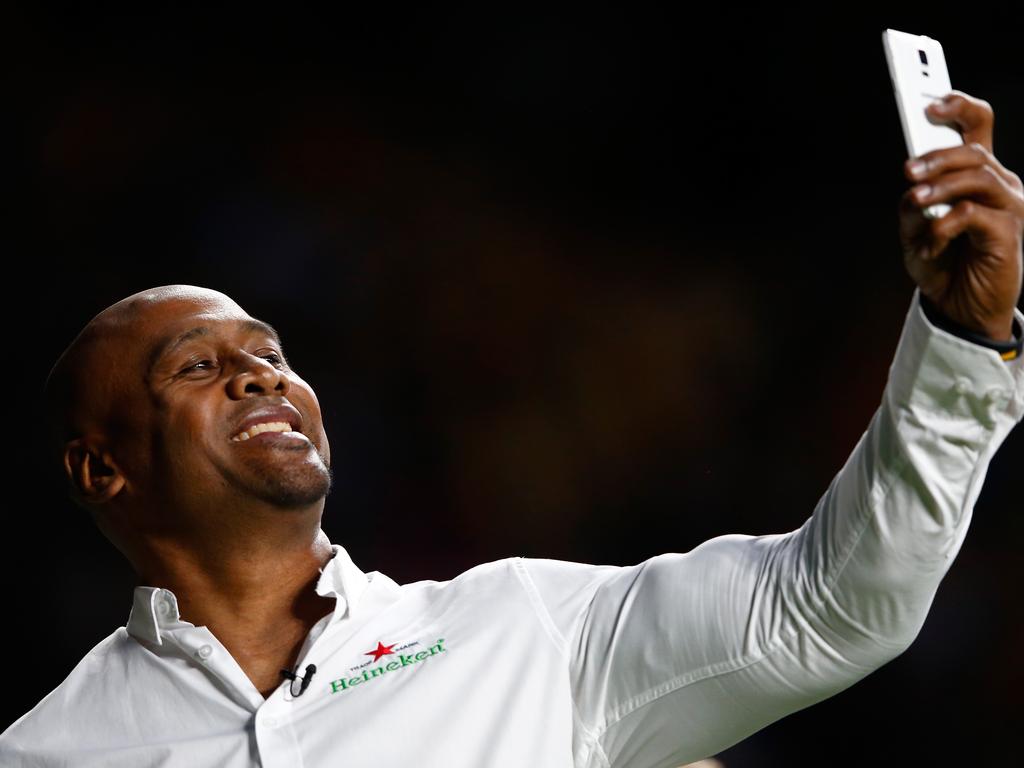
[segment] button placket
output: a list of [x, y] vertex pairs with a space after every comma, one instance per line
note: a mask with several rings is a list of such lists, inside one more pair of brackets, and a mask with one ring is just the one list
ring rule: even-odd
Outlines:
[[230, 696], [242, 706], [255, 713], [265, 701], [255, 689], [252, 683], [226, 649], [222, 647], [207, 628], [188, 625], [171, 629], [166, 636], [177, 648], [179, 657], [187, 660], [219, 680], [229, 692]]
[[257, 711], [255, 734], [262, 764], [268, 768], [289, 767], [302, 764], [303, 761], [295, 731], [291, 724], [290, 708], [271, 698]]

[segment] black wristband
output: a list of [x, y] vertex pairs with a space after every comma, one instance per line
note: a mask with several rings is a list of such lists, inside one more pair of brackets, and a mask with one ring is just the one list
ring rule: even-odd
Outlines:
[[1024, 354], [1024, 330], [1016, 316], [1013, 320], [1013, 340], [1002, 342], [977, 333], [954, 321], [942, 313], [930, 299], [920, 292], [920, 302], [923, 312], [932, 324], [952, 334], [974, 343], [994, 350], [1000, 353], [1001, 358], [1005, 361], [1016, 359]]

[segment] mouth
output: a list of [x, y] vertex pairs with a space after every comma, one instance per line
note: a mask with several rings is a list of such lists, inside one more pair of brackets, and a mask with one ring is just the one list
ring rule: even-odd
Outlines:
[[267, 441], [272, 439], [311, 442], [302, 432], [302, 417], [298, 410], [290, 404], [261, 407], [252, 411], [235, 427], [235, 431], [229, 440], [233, 442], [247, 442], [252, 440]]
[[290, 424], [283, 422], [269, 422], [256, 424], [230, 438], [234, 442], [243, 442], [251, 440], [269, 441], [274, 440], [296, 440], [308, 443], [308, 438], [300, 432], [293, 430]]

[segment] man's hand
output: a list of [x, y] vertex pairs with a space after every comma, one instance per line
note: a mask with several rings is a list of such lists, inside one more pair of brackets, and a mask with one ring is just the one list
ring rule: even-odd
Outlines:
[[[993, 111], [989, 103], [955, 90], [927, 108], [932, 120], [951, 123], [961, 132], [965, 145], [929, 152], [916, 159], [922, 168], [917, 172], [914, 158], [905, 164], [906, 177], [917, 184], [902, 195], [899, 208], [901, 242], [906, 269], [922, 291], [948, 318], [997, 341], [1011, 341], [1015, 308], [1022, 289], [1022, 239], [1024, 235], [1024, 187], [1020, 177], [1003, 167], [993, 154]], [[930, 220], [921, 213], [924, 207], [946, 201], [953, 209], [940, 219]]]

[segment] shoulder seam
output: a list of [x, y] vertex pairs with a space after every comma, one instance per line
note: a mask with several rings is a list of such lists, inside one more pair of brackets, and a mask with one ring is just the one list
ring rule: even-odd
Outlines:
[[[509, 558], [510, 566], [528, 597], [537, 617], [568, 668], [571, 662], [567, 641], [558, 630], [536, 587], [528, 571], [523, 556]], [[575, 699], [570, 692], [574, 725], [581, 731], [584, 743], [590, 743], [592, 750], [596, 749], [606, 765], [610, 765], [598, 740], [599, 733], [587, 727], [579, 711]]]
[[564, 658], [568, 657], [567, 642], [558, 630], [525, 566], [525, 562], [521, 556], [510, 558], [510, 565], [520, 584], [526, 593], [536, 616], [559, 653]]

